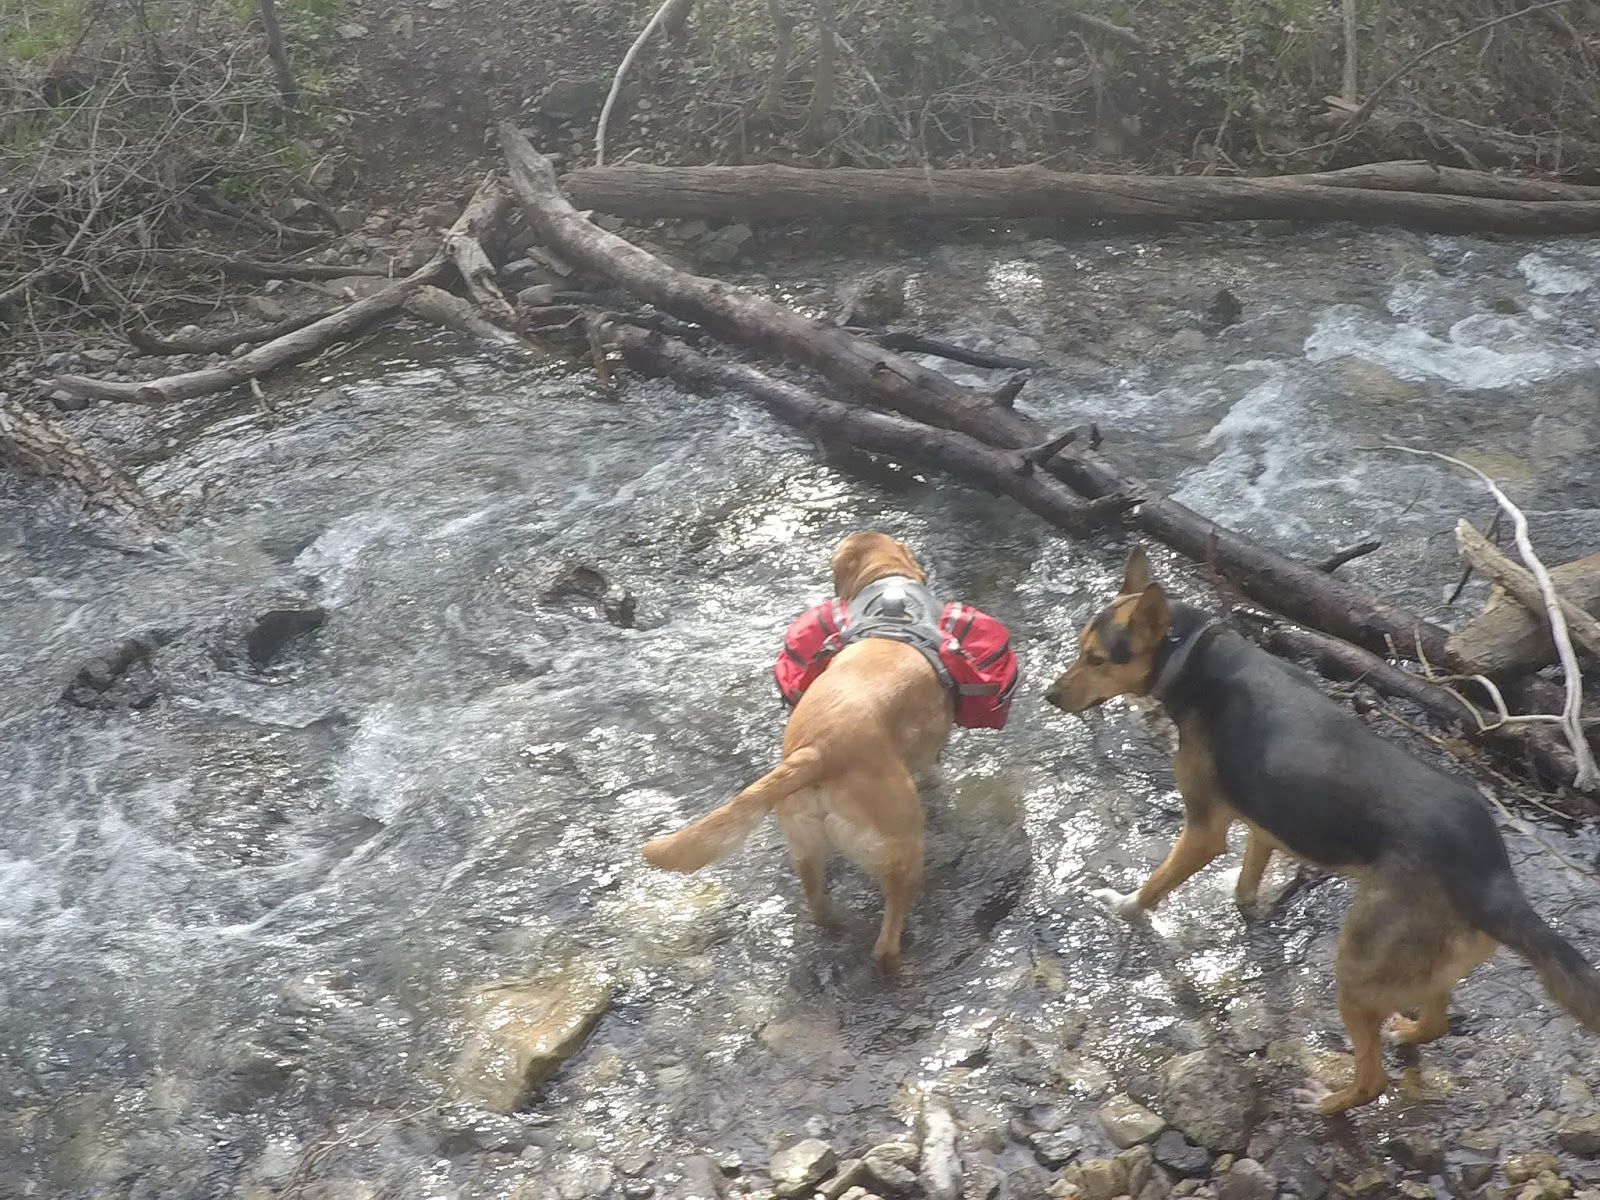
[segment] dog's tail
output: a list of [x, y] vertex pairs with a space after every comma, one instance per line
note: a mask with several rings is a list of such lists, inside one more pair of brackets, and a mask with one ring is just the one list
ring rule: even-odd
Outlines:
[[642, 849], [643, 858], [658, 868], [685, 873], [693, 872], [734, 852], [775, 805], [789, 795], [815, 783], [823, 775], [823, 760], [819, 750], [807, 747], [790, 754], [774, 769], [726, 803], [679, 831], [647, 842]]
[[1473, 924], [1530, 962], [1549, 996], [1587, 1028], [1600, 1033], [1600, 971], [1533, 910], [1508, 866], [1475, 892]]

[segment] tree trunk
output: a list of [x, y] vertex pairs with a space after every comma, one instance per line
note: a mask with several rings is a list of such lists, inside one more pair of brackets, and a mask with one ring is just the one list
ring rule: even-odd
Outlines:
[[789, 65], [793, 50], [793, 27], [786, 8], [787, 0], [768, 0], [768, 8], [774, 28], [773, 62], [767, 85], [758, 109], [759, 116], [769, 123], [777, 117], [782, 109], [783, 91], [788, 79]]
[[812, 93], [808, 108], [807, 119], [800, 136], [802, 140], [812, 145], [820, 145], [827, 140], [827, 125], [834, 104], [836, 48], [833, 6], [832, 0], [813, 0], [817, 29], [817, 52]]
[[160, 524], [163, 514], [125, 473], [93, 455], [61, 426], [19, 404], [0, 391], [0, 458], [40, 477], [67, 481], [82, 491], [90, 503], [154, 527]]
[[1342, 220], [1391, 223], [1422, 230], [1560, 234], [1600, 230], [1600, 199], [1533, 201], [1305, 183], [1288, 178], [1104, 175], [1059, 173], [1036, 166], [995, 169], [811, 169], [764, 164], [759, 166], [660, 167], [642, 166], [581, 169], [566, 176], [562, 183], [577, 205], [629, 219], [692, 218], [731, 221], [807, 221], [852, 222], [886, 218], [937, 219], [1015, 219], [1043, 217], [1080, 223], [1109, 219], [1154, 222], [1269, 219]]
[[1356, 0], [1342, 0], [1343, 33], [1344, 37], [1344, 56], [1342, 82], [1342, 97], [1345, 103], [1352, 106], [1356, 105], [1358, 97], [1358, 60]]
[[497, 272], [482, 244], [484, 238], [498, 226], [502, 225], [513, 207], [513, 199], [498, 185], [493, 174], [486, 176], [461, 214], [443, 238], [443, 252], [452, 259], [462, 279], [469, 298], [483, 309], [491, 319], [500, 324], [509, 326], [514, 320], [514, 311], [496, 282]]

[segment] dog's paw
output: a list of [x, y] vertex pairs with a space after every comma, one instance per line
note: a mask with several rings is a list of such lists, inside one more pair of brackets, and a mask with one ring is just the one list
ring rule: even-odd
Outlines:
[[1267, 907], [1262, 901], [1258, 892], [1241, 893], [1236, 891], [1234, 897], [1235, 903], [1243, 919], [1247, 921], [1256, 921], [1266, 915]]
[[1138, 902], [1136, 893], [1122, 893], [1110, 888], [1095, 889], [1090, 895], [1109, 912], [1126, 921], [1133, 922], [1146, 918], [1147, 912]]
[[1295, 1108], [1303, 1111], [1321, 1114], [1324, 1101], [1334, 1093], [1318, 1080], [1310, 1079], [1301, 1087], [1292, 1090], [1291, 1097]]

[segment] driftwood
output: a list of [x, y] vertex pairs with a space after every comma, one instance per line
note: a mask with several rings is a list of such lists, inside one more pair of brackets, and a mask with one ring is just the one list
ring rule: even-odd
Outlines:
[[[1465, 669], [1494, 676], [1534, 670], [1555, 661], [1556, 654], [1547, 623], [1541, 616], [1509, 600], [1496, 588], [1484, 612], [1449, 636], [1450, 655]], [[1591, 614], [1600, 615], [1600, 552], [1550, 569], [1550, 574], [1561, 596]]]
[[435, 286], [425, 285], [416, 289], [404, 300], [403, 308], [414, 315], [470, 335], [487, 344], [507, 349], [528, 349], [527, 344], [514, 333], [485, 319], [471, 302]]
[[1580, 816], [1600, 812], [1600, 803], [1562, 787], [1572, 780], [1575, 768], [1571, 753], [1549, 725], [1491, 723], [1485, 729], [1476, 712], [1451, 690], [1421, 677], [1349, 643], [1318, 632], [1244, 613], [1235, 613], [1247, 619], [1246, 630], [1271, 653], [1309, 661], [1324, 677], [1367, 684], [1383, 694], [1410, 702], [1447, 728], [1459, 730], [1469, 741], [1490, 747], [1517, 763], [1531, 763], [1541, 784], [1558, 789], [1554, 794], [1568, 812]]
[[[1550, 642], [1545, 618], [1546, 606], [1537, 581], [1527, 569], [1512, 561], [1469, 523], [1462, 519], [1456, 527], [1456, 540], [1461, 555], [1475, 570], [1501, 587], [1546, 631], [1546, 643]], [[1560, 593], [1557, 571], [1551, 570], [1551, 578], [1557, 585], [1561, 611], [1574, 641], [1594, 655], [1600, 655], [1600, 621], [1588, 612], [1582, 602]], [[1550, 656], [1554, 658], [1553, 643]]]
[[[1578, 167], [1592, 177], [1600, 163], [1600, 145], [1557, 132], [1535, 135], [1515, 134], [1432, 113], [1418, 116], [1378, 109], [1367, 116], [1353, 136], [1358, 141], [1382, 147], [1381, 152], [1435, 157], [1451, 154], [1475, 171], [1498, 167], [1569, 172]], [[1335, 104], [1330, 111], [1315, 119], [1335, 133], [1344, 129], [1354, 111]]]
[[470, 300], [482, 308], [492, 321], [508, 326], [514, 321], [514, 310], [496, 283], [496, 270], [481, 242], [490, 231], [503, 224], [512, 207], [512, 200], [491, 174], [486, 176], [458, 219], [443, 238], [443, 251], [454, 263]]
[[308, 358], [400, 308], [413, 292], [440, 276], [447, 264], [440, 254], [413, 274], [312, 324], [220, 365], [143, 382], [108, 381], [73, 375], [58, 376], [52, 386], [77, 395], [113, 401], [153, 404], [194, 398], [215, 393]]
[[273, 340], [294, 332], [330, 315], [335, 310], [320, 310], [294, 316], [267, 326], [224, 331], [187, 337], [157, 338], [136, 327], [129, 328], [126, 334], [130, 343], [144, 354], [162, 356], [226, 353], [241, 345], [254, 345]]
[[1550, 234], [1600, 230], [1600, 199], [1535, 201], [1306, 183], [1294, 178], [1246, 178], [1072, 174], [1031, 166], [996, 169], [815, 169], [761, 165], [688, 167], [634, 166], [580, 169], [563, 177], [563, 186], [576, 205], [630, 219], [695, 218], [733, 221], [860, 221], [885, 218], [938, 219], [1015, 219], [1047, 217], [1075, 223], [1109, 219], [1154, 222], [1271, 219], [1383, 222], [1432, 231]]
[[1007, 495], [1058, 527], [1081, 536], [1113, 519], [1117, 510], [1127, 506], [1128, 497], [1097, 506], [1084, 502], [1062, 483], [1035, 468], [1049, 446], [1040, 447], [1032, 454], [1000, 450], [963, 434], [828, 399], [806, 389], [775, 379], [746, 365], [711, 358], [661, 334], [626, 325], [616, 325], [607, 335], [621, 349], [625, 362], [645, 374], [669, 376], [695, 390], [741, 391], [757, 400], [780, 419], [857, 450], [887, 454], [906, 462], [939, 468], [956, 477], [994, 493]]
[[125, 473], [95, 456], [58, 424], [29, 410], [0, 391], [0, 458], [41, 477], [63, 480], [80, 489], [89, 502], [114, 513], [150, 525], [160, 525], [163, 514]]
[[390, 277], [390, 272], [383, 268], [297, 261], [280, 262], [235, 258], [194, 251], [152, 251], [139, 253], [139, 258], [169, 260], [194, 269], [214, 269], [229, 277], [259, 280], [297, 280], [302, 281], [331, 280], [356, 276]]
[[[562, 195], [552, 168], [511, 123], [501, 123], [499, 135], [525, 215], [555, 253], [608, 278], [674, 316], [694, 321], [739, 344], [798, 360], [820, 371], [850, 396], [933, 425], [956, 430], [1000, 449], [1018, 450], [1047, 443], [1053, 433], [985, 393], [975, 391], [835, 327], [808, 320], [789, 309], [719, 282], [683, 273], [585, 219]], [[1295, 620], [1383, 653], [1392, 644], [1397, 652], [1415, 658], [1418, 646], [1432, 662], [1445, 662], [1445, 631], [1384, 600], [1372, 591], [1286, 557], [1153, 492], [1144, 481], [1124, 473], [1095, 454], [1069, 444], [1045, 468], [1091, 502], [1131, 496], [1144, 498], [1127, 516], [1130, 523], [1196, 561], [1210, 562], [1247, 596]]]
[[871, 340], [886, 349], [902, 353], [916, 353], [927, 354], [968, 365], [991, 369], [1028, 370], [1040, 366], [1037, 362], [1006, 355], [974, 350], [945, 341], [924, 336], [909, 331], [894, 330], [869, 336]]

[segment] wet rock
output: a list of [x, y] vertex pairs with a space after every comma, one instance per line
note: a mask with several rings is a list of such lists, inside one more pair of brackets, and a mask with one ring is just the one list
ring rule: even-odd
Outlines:
[[1236, 1161], [1218, 1183], [1217, 1190], [1218, 1200], [1273, 1200], [1277, 1193], [1278, 1181], [1268, 1173], [1262, 1164], [1251, 1158], [1243, 1158]]
[[1080, 1127], [1073, 1125], [1056, 1130], [1043, 1130], [1029, 1135], [1028, 1142], [1036, 1158], [1047, 1167], [1056, 1168], [1068, 1163], [1080, 1153], [1083, 1147], [1084, 1136]]
[[837, 1156], [832, 1147], [816, 1138], [808, 1138], [775, 1153], [769, 1164], [769, 1172], [779, 1197], [792, 1197], [806, 1192], [830, 1173], [837, 1163]]
[[962, 1200], [991, 1200], [999, 1193], [1005, 1178], [997, 1168], [986, 1164], [976, 1164], [968, 1170], [962, 1195]]
[[1237, 1063], [1214, 1050], [1202, 1050], [1170, 1060], [1162, 1070], [1163, 1100], [1168, 1120], [1191, 1140], [1218, 1152], [1240, 1150], [1247, 1144], [1253, 1126], [1256, 1103], [1255, 1087], [1248, 1073]]
[[1196, 1145], [1183, 1136], [1179, 1130], [1169, 1129], [1158, 1137], [1154, 1143], [1153, 1152], [1156, 1162], [1181, 1176], [1198, 1176], [1208, 1172], [1211, 1162], [1211, 1154], [1205, 1147]]
[[1243, 307], [1241, 302], [1228, 288], [1218, 288], [1205, 307], [1203, 318], [1205, 326], [1209, 329], [1215, 331], [1237, 323], [1242, 315]]
[[962, 1165], [957, 1146], [956, 1126], [949, 1110], [940, 1105], [931, 1105], [924, 1110], [919, 1179], [929, 1200], [957, 1200], [962, 1191]]
[[1102, 1105], [1098, 1113], [1099, 1120], [1108, 1137], [1120, 1150], [1154, 1140], [1167, 1125], [1163, 1118], [1141, 1105], [1124, 1093], [1112, 1097]]
[[722, 1173], [711, 1159], [703, 1155], [696, 1155], [685, 1159], [681, 1165], [682, 1180], [675, 1187], [673, 1193], [677, 1200], [719, 1200], [724, 1195], [726, 1185]]
[[455, 1093], [497, 1111], [508, 1112], [521, 1106], [533, 1090], [553, 1076], [567, 1059], [575, 1055], [609, 1005], [610, 988], [595, 976], [579, 971], [551, 982], [504, 981], [482, 987], [469, 997], [465, 1005], [466, 1041], [453, 1072]]
[[1012, 1172], [1006, 1179], [1007, 1189], [1012, 1200], [1048, 1200], [1050, 1181], [1042, 1170], [1032, 1167], [1024, 1167]]
[[244, 645], [250, 663], [257, 668], [269, 666], [282, 654], [293, 640], [322, 626], [326, 618], [326, 611], [305, 594], [294, 591], [277, 591], [254, 603], [244, 621]]
[[1392, 1192], [1392, 1186], [1385, 1172], [1377, 1168], [1369, 1168], [1356, 1176], [1347, 1186], [1350, 1195], [1371, 1200], [1386, 1196]]
[[1153, 1153], [1149, 1145], [1139, 1145], [1123, 1151], [1116, 1155], [1117, 1160], [1122, 1163], [1127, 1176], [1127, 1193], [1132, 1196], [1137, 1196], [1155, 1174], [1155, 1169]]
[[1409, 1131], [1387, 1140], [1383, 1145], [1385, 1152], [1403, 1167], [1429, 1175], [1441, 1172], [1445, 1164], [1444, 1151], [1439, 1141], [1430, 1135], [1419, 1131]]
[[1487, 1130], [1466, 1131], [1454, 1140], [1461, 1147], [1479, 1154], [1493, 1155], [1498, 1152], [1501, 1142], [1499, 1135]]
[[1564, 1120], [1556, 1129], [1556, 1143], [1566, 1152], [1585, 1157], [1600, 1157], [1600, 1114]]
[[1263, 1161], [1267, 1170], [1278, 1179], [1285, 1188], [1305, 1200], [1321, 1200], [1329, 1188], [1326, 1173], [1327, 1155], [1317, 1143], [1301, 1135], [1291, 1135], [1282, 1139]]
[[1063, 1172], [1062, 1179], [1076, 1186], [1085, 1200], [1112, 1200], [1116, 1197], [1127, 1193], [1128, 1185], [1126, 1165], [1117, 1159], [1100, 1158], [1087, 1160], [1073, 1165]]
[[[619, 1189], [624, 1200], [648, 1200], [655, 1195], [656, 1186], [653, 1182], [643, 1179], [625, 1179]], [[709, 1196], [706, 1200], [712, 1200]]]
[[725, 1176], [736, 1176], [742, 1173], [744, 1166], [743, 1156], [734, 1150], [717, 1155], [713, 1160], [718, 1169]]
[[606, 1195], [612, 1188], [615, 1181], [612, 1169], [602, 1163], [566, 1164], [556, 1173], [555, 1186], [559, 1200], [588, 1200]]
[[1461, 1188], [1468, 1192], [1475, 1191], [1489, 1182], [1496, 1170], [1496, 1164], [1492, 1162], [1476, 1162], [1462, 1164], [1457, 1171], [1457, 1180]]
[[1516, 1193], [1517, 1200], [1568, 1200], [1573, 1191], [1573, 1185], [1567, 1180], [1558, 1176], [1552, 1172], [1541, 1172], [1533, 1179], [1518, 1186]]
[[864, 1190], [859, 1186], [867, 1181], [867, 1174], [862, 1160], [853, 1158], [840, 1161], [835, 1175], [817, 1187], [817, 1195], [827, 1200], [839, 1200], [843, 1195], [852, 1190]]
[[609, 622], [621, 628], [632, 628], [635, 619], [636, 601], [631, 591], [614, 582], [597, 567], [579, 560], [561, 564], [541, 587], [541, 596], [547, 603], [568, 599], [586, 600], [599, 607]]
[[274, 323], [284, 321], [290, 315], [287, 307], [280, 301], [265, 295], [252, 295], [245, 298], [244, 307], [253, 315], [263, 321]]
[[90, 398], [61, 389], [51, 390], [47, 397], [50, 403], [59, 411], [80, 411], [90, 406], [93, 402]]
[[872, 273], [849, 288], [841, 299], [841, 307], [837, 322], [841, 326], [877, 326], [887, 324], [899, 318], [905, 310], [908, 274], [904, 268], [892, 267]]
[[76, 707], [108, 711], [144, 709], [153, 703], [159, 693], [158, 681], [150, 656], [173, 635], [155, 632], [125, 640], [80, 664], [61, 694], [62, 701]]
[[1417, 1180], [1403, 1180], [1396, 1185], [1396, 1194], [1405, 1200], [1434, 1200], [1434, 1189], [1429, 1185]]
[[918, 1178], [915, 1170], [917, 1155], [915, 1147], [905, 1147], [901, 1144], [890, 1143], [898, 1150], [908, 1148], [912, 1151], [909, 1159], [898, 1155], [892, 1157], [881, 1152], [887, 1147], [875, 1147], [867, 1152], [863, 1160], [864, 1171], [873, 1186], [893, 1195], [910, 1195], [918, 1189]]
[[1541, 1151], [1508, 1156], [1504, 1161], [1502, 1168], [1506, 1181], [1515, 1186], [1527, 1183], [1545, 1172], [1553, 1175], [1559, 1174], [1559, 1164], [1554, 1155], [1548, 1152]]

